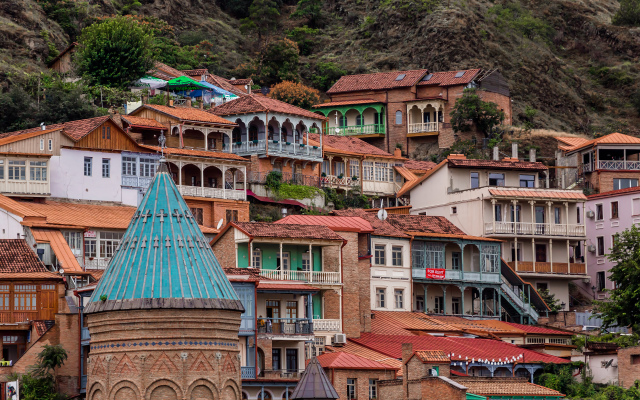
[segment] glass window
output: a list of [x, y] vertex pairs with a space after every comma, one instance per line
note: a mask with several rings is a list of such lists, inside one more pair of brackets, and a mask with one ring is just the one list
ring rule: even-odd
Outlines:
[[576, 220], [579, 225], [581, 222], [581, 209], [578, 205], [576, 208], [577, 215], [576, 213]]
[[603, 220], [603, 205], [601, 204], [596, 204], [596, 220]]
[[374, 247], [374, 260], [376, 265], [386, 265], [386, 260], [385, 262], [386, 257], [385, 250], [386, 245], [376, 244]]
[[100, 232], [100, 257], [104, 258], [108, 258], [112, 257], [116, 249], [122, 238], [123, 233], [115, 232]]
[[14, 311], [37, 311], [37, 307], [36, 296], [37, 296], [36, 285], [14, 285]]
[[531, 188], [535, 187], [535, 175], [520, 175], [519, 182], [520, 180], [520, 187], [526, 187]]
[[47, 181], [47, 161], [30, 161], [30, 179], [33, 181]]
[[638, 179], [624, 178], [614, 178], [613, 181], [614, 185], [613, 189], [615, 190], [633, 187], [637, 187], [638, 185]]
[[0, 179], [4, 179], [4, 160], [0, 160]]
[[395, 116], [395, 123], [398, 124], [402, 124], [402, 111], [396, 111]]
[[611, 203], [611, 217], [612, 219], [616, 219], [619, 217], [618, 212], [618, 202], [616, 201], [612, 202]]
[[108, 126], [103, 126], [102, 129], [102, 139], [109, 139], [111, 138], [111, 134], [110, 127]]
[[282, 255], [282, 261], [280, 258], [280, 253], [277, 254], [277, 269], [280, 270], [290, 270], [290, 253], [288, 252], [283, 252]]
[[461, 252], [452, 252], [452, 269], [455, 270], [460, 270], [461, 268]]
[[350, 177], [359, 177], [360, 175], [360, 168], [359, 161], [351, 160], [350, 162], [349, 160]]
[[395, 308], [397, 309], [401, 309], [403, 308], [404, 298], [404, 290], [402, 289], [395, 289], [394, 292], [395, 304]]
[[340, 175], [344, 176], [345, 172], [345, 163], [343, 162], [335, 162], [335, 168], [334, 175], [336, 176], [340, 176]]
[[235, 221], [238, 221], [238, 210], [226, 210], [226, 219], [227, 223]]
[[377, 308], [385, 308], [385, 304], [386, 298], [385, 300], [386, 294], [386, 289], [382, 288], [377, 288], [376, 291], [376, 304]]
[[554, 220], [555, 224], [561, 224], [561, 208], [559, 207], [555, 207], [554, 210]]
[[606, 287], [605, 276], [605, 271], [598, 271], [597, 274], [596, 279], [596, 283], [597, 291], [604, 291]]
[[110, 159], [102, 159], [102, 177], [105, 178], [109, 178], [110, 176]]
[[258, 248], [254, 248], [252, 254], [252, 267], [255, 268], [261, 268], [261, 263], [262, 257], [261, 250]]
[[497, 222], [501, 222], [502, 220], [502, 209], [501, 204], [496, 204], [494, 205], [495, 211], [495, 221]]
[[136, 168], [137, 162], [137, 161], [136, 157], [123, 156], [122, 159], [122, 174], [125, 175], [132, 176], [136, 176], [137, 166]]
[[477, 172], [472, 172], [470, 173], [471, 183], [471, 188], [478, 188], [479, 186], [479, 173]]
[[597, 238], [597, 255], [600, 256], [604, 256], [605, 254], [605, 248], [604, 237], [600, 236], [598, 237]]
[[320, 171], [326, 175], [330, 175], [330, 170], [329, 165], [330, 167], [330, 163], [328, 160], [324, 160], [322, 164], [322, 171]]
[[140, 176], [145, 177], [152, 177], [155, 175], [156, 165], [156, 160], [151, 158], [140, 158]]
[[53, 150], [52, 141], [52, 139], [49, 139], [48, 142], [48, 150], [51, 151]]
[[377, 399], [377, 379], [369, 379], [369, 399]]
[[287, 301], [286, 304], [286, 311], [285, 317], [291, 319], [296, 319], [297, 317], [298, 303], [297, 301]]
[[348, 400], [357, 399], [356, 382], [357, 380], [354, 378], [347, 378], [347, 398]]
[[71, 250], [75, 250], [80, 251], [82, 247], [82, 232], [67, 231], [63, 231], [63, 236], [67, 242]]
[[26, 180], [26, 161], [8, 161], [8, 180]]
[[90, 258], [94, 258], [97, 256], [96, 245], [96, 239], [92, 238], [91, 239], [87, 238], [85, 238], [84, 243], [84, 256]]
[[505, 186], [505, 182], [504, 175], [503, 173], [490, 173], [489, 176], [489, 186]]
[[402, 266], [402, 246], [392, 246], [392, 265], [395, 266]]
[[310, 267], [311, 267], [310, 263], [310, 259], [309, 254], [308, 252], [302, 254], [302, 267], [303, 271], [310, 271]]
[[84, 176], [92, 176], [92, 157], [84, 157]]
[[190, 211], [193, 216], [194, 217], [197, 224], [202, 225], [203, 225], [203, 208], [190, 208]]
[[45, 141], [44, 139], [40, 139], [40, 150], [44, 150]]
[[374, 172], [373, 174], [374, 167], [373, 162], [369, 161], [363, 161], [363, 180], [371, 181], [373, 180]]
[[382, 182], [393, 181], [393, 177], [389, 168], [389, 164], [381, 162], [375, 162], [374, 177], [374, 181]]

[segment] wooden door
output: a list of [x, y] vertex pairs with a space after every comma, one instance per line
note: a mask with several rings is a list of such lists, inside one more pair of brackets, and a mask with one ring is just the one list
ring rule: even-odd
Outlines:
[[55, 320], [55, 315], [57, 311], [57, 292], [54, 290], [42, 290], [40, 296], [41, 300], [40, 315], [40, 319], [45, 320]]

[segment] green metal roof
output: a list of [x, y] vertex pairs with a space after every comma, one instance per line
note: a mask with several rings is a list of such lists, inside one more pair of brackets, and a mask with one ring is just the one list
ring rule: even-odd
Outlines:
[[226, 309], [243, 311], [243, 306], [219, 264], [214, 254], [169, 173], [165, 161], [161, 160], [158, 170], [106, 270], [84, 311], [90, 313], [119, 310], [163, 308], [210, 309]]

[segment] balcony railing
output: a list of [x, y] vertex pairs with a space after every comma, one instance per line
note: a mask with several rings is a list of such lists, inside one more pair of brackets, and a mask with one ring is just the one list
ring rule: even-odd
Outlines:
[[439, 130], [439, 123], [437, 122], [429, 122], [425, 123], [415, 123], [409, 124], [408, 128], [408, 132], [409, 134], [413, 133], [417, 133], [438, 132]]
[[340, 332], [340, 319], [313, 319], [313, 326], [314, 332]]
[[231, 147], [231, 151], [235, 154], [242, 155], [248, 155], [262, 153], [266, 153], [266, 140], [253, 140], [251, 141], [239, 142], [233, 143]]
[[586, 232], [585, 225], [579, 224], [555, 224], [543, 223], [521, 222], [507, 222], [498, 221], [494, 222], [485, 222], [485, 234], [488, 235], [511, 235], [515, 236], [540, 235], [552, 236], [573, 237], [580, 237], [585, 236]]
[[501, 286], [502, 292], [514, 303], [524, 312], [531, 316], [536, 322], [539, 318], [539, 313], [528, 303], [523, 300], [519, 295], [515, 293], [511, 287], [507, 284], [503, 282]]
[[287, 335], [308, 335], [313, 334], [313, 323], [308, 319], [286, 318], [258, 318], [258, 333], [266, 334]]
[[350, 177], [344, 176], [340, 178], [340, 177], [332, 175], [328, 175], [320, 178], [321, 186], [332, 187], [345, 188], [349, 188], [355, 185], [359, 185], [360, 180], [354, 180]]
[[84, 265], [85, 269], [102, 269], [100, 270], [106, 269], [110, 261], [110, 258], [90, 258], [76, 257], [80, 265]]
[[188, 196], [210, 198], [228, 199], [239, 200], [246, 200], [246, 190], [237, 190], [229, 189], [194, 186], [177, 185], [181, 194], [184, 196]]
[[0, 312], [0, 323], [4, 324], [11, 323], [21, 323], [40, 319], [39, 318], [39, 312], [37, 311], [32, 312], [14, 311], [8, 311], [4, 312]]
[[268, 144], [268, 148], [269, 154], [278, 154], [295, 156], [315, 158], [322, 158], [322, 149], [318, 146], [309, 146], [305, 144], [286, 142], [275, 140], [270, 140]]
[[39, 195], [50, 195], [50, 182], [48, 181], [15, 180], [7, 180], [5, 181], [0, 181], [0, 193], [24, 194]]
[[127, 176], [123, 175], [122, 178], [122, 186], [141, 188], [146, 190], [154, 178], [152, 177]]
[[565, 274], [586, 275], [586, 264], [582, 263], [572, 263], [550, 262], [534, 262], [518, 261], [516, 269], [516, 263], [514, 261], [507, 263], [514, 271], [523, 272], [553, 274]]
[[605, 170], [640, 170], [640, 161], [634, 161], [612, 160], [598, 160], [598, 169]]
[[340, 284], [340, 272], [312, 271], [282, 270], [261, 269], [260, 274], [267, 278], [277, 280], [284, 280], [301, 281], [318, 284]]
[[339, 127], [335, 127], [329, 128], [328, 133], [332, 135], [344, 135], [348, 136], [353, 135], [383, 134], [385, 134], [386, 130], [385, 124], [366, 124], [368, 125], [347, 126]]
[[[495, 283], [500, 282], [500, 273], [490, 272], [467, 271], [457, 270], [451, 270], [447, 269], [445, 272], [444, 280], [450, 280], [470, 282]], [[412, 277], [418, 279], [430, 279], [437, 283], [438, 279], [427, 278], [426, 269], [414, 268], [412, 270]]]
[[241, 366], [241, 379], [256, 379], [256, 369], [255, 367]]
[[[260, 377], [263, 377], [267, 379], [300, 379], [303, 373], [304, 373], [304, 369], [300, 370], [296, 369], [282, 369], [278, 370], [265, 370], [260, 372]], [[258, 393], [258, 399], [260, 396]]]
[[[320, 181], [319, 177], [311, 175], [307, 175], [298, 173], [281, 172], [282, 176], [282, 182], [300, 185], [320, 187]], [[253, 183], [266, 183], [266, 179], [270, 172], [247, 172], [248, 182]]]

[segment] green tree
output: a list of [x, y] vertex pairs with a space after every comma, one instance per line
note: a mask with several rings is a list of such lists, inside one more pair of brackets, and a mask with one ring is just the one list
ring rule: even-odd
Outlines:
[[274, 86], [268, 95], [268, 97], [283, 101], [301, 108], [308, 109], [319, 102], [319, 92], [315, 89], [309, 87], [302, 84], [288, 81], [284, 81]]
[[626, 326], [632, 326], [635, 332], [640, 326], [640, 229], [633, 224], [629, 229], [615, 235], [614, 243], [607, 258], [616, 265], [610, 269], [610, 279], [617, 284], [610, 292], [609, 300], [605, 302], [596, 302], [596, 309], [602, 316], [604, 329], [615, 325]]
[[297, 6], [296, 11], [292, 15], [292, 17], [303, 18], [307, 18], [308, 24], [311, 28], [318, 28], [322, 27], [323, 23], [322, 0], [299, 0]]
[[640, 0], [619, 0], [620, 7], [612, 19], [613, 24], [618, 25], [640, 26]]
[[258, 37], [258, 48], [262, 48], [264, 44], [268, 43], [269, 34], [277, 29], [278, 25], [278, 18], [280, 15], [279, 7], [277, 2], [272, 0], [254, 0], [249, 8], [249, 16], [243, 19], [240, 29], [244, 32], [254, 32]]
[[457, 132], [464, 132], [471, 131], [474, 126], [487, 137], [497, 126], [501, 125], [505, 118], [505, 113], [499, 109], [495, 103], [483, 101], [475, 88], [469, 88], [464, 90], [462, 98], [457, 99], [450, 116], [452, 128]]
[[549, 308], [552, 313], [556, 313], [560, 311], [562, 307], [559, 303], [558, 299], [556, 299], [554, 294], [550, 293], [548, 289], [538, 289], [538, 292]]
[[315, 69], [316, 73], [312, 75], [311, 80], [315, 87], [320, 90], [325, 91], [329, 89], [339, 78], [348, 73], [338, 65], [332, 62], [318, 62]]
[[286, 38], [273, 42], [268, 45], [260, 55], [260, 60], [258, 68], [259, 82], [262, 85], [270, 86], [283, 81], [292, 81], [297, 82], [299, 79], [299, 50], [296, 43]]
[[56, 389], [58, 388], [57, 377], [57, 369], [61, 367], [66, 361], [68, 356], [66, 351], [62, 345], [45, 345], [42, 351], [37, 356], [37, 363], [34, 368], [33, 371], [34, 376], [43, 378], [48, 376], [53, 377], [54, 384]]
[[91, 84], [119, 87], [124, 87], [132, 81], [144, 75], [153, 65], [153, 35], [150, 29], [133, 18], [129, 17], [115, 17], [102, 20], [84, 29], [79, 40], [80, 45], [76, 55], [76, 60], [79, 73], [86, 77]]

